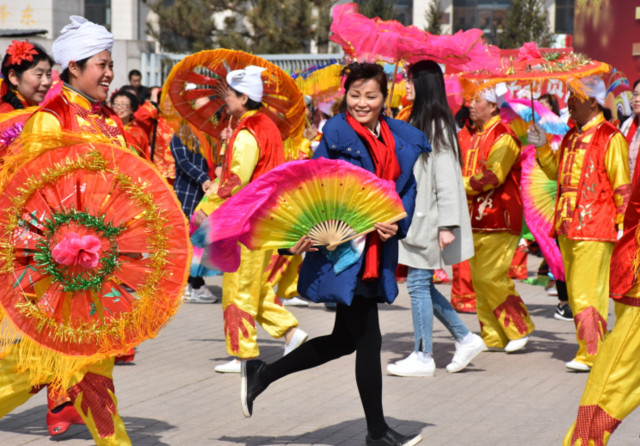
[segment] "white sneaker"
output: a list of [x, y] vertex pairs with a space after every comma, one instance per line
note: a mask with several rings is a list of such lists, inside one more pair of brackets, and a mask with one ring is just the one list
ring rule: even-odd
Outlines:
[[293, 306], [306, 307], [310, 304], [308, 302], [304, 300], [297, 297], [293, 297], [289, 299], [282, 299], [283, 305], [286, 306]]
[[285, 356], [298, 347], [304, 343], [308, 338], [308, 334], [299, 328], [296, 329], [288, 345], [285, 344], [284, 348], [284, 352], [283, 356]]
[[184, 299], [187, 303], [188, 302], [191, 300], [192, 294], [192, 289], [190, 285], [188, 283], [185, 287], [184, 295]]
[[526, 345], [528, 341], [528, 336], [515, 340], [512, 340], [505, 346], [504, 351], [508, 353], [510, 353], [523, 349]]
[[573, 371], [580, 372], [589, 372], [591, 368], [590, 366], [581, 362], [577, 361], [575, 359], [566, 363], [565, 364], [566, 368]]
[[434, 376], [436, 367], [432, 355], [427, 356], [423, 353], [413, 351], [408, 357], [393, 364], [387, 365], [387, 372], [392, 375], [408, 377], [416, 376], [423, 377]]
[[191, 296], [188, 302], [193, 303], [214, 303], [219, 300], [217, 296], [213, 295], [209, 289], [205, 286], [203, 286], [198, 289], [192, 289]]
[[450, 373], [454, 373], [462, 370], [480, 353], [487, 347], [480, 336], [473, 334], [473, 339], [470, 343], [463, 345], [457, 342], [455, 344], [456, 349], [451, 363], [446, 366], [446, 370]]
[[241, 373], [241, 367], [242, 361], [235, 358], [230, 361], [226, 363], [218, 365], [214, 368], [215, 372], [222, 373]]

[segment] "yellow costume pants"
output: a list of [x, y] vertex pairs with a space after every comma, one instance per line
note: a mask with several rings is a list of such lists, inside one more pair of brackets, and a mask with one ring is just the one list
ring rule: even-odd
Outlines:
[[610, 436], [624, 418], [636, 408], [640, 403], [640, 307], [616, 304], [616, 314], [621, 313], [613, 329], [601, 346], [593, 364], [580, 404], [576, 421], [566, 434], [563, 445], [587, 446], [592, 445], [606, 445]]
[[224, 319], [226, 346], [229, 354], [242, 359], [256, 358], [259, 354], [256, 323], [260, 324], [267, 333], [275, 338], [281, 338], [290, 328], [298, 326], [298, 321], [289, 311], [285, 309], [273, 290], [273, 286], [268, 283], [266, 273], [273, 251], [251, 251], [241, 245], [241, 260], [239, 269], [234, 273], [224, 273], [222, 286], [223, 290], [222, 303]]
[[[114, 360], [111, 358], [94, 364], [74, 376], [67, 391], [76, 409], [85, 422], [90, 431], [97, 446], [123, 446], [132, 444], [129, 438], [124, 424], [117, 411], [117, 400], [114, 393], [112, 375]], [[19, 372], [17, 368], [17, 356], [10, 352], [0, 360], [0, 418], [4, 417], [14, 409], [24, 403], [48, 383], [50, 379], [35, 387], [29, 384], [28, 372]]]
[[298, 284], [299, 270], [303, 259], [302, 255], [292, 256], [277, 255], [273, 254], [266, 272], [268, 284], [273, 287], [277, 287], [277, 296], [280, 298], [289, 299], [298, 296], [297, 285]]
[[475, 252], [475, 256], [469, 260], [472, 277], [472, 281], [476, 294], [476, 309], [481, 328], [481, 336], [488, 347], [504, 348], [509, 341], [519, 339], [526, 336], [533, 331], [534, 326], [526, 306], [515, 289], [513, 281], [508, 274], [513, 257], [518, 244], [519, 236], [506, 232], [474, 231], [473, 236]]
[[614, 243], [594, 241], [577, 241], [571, 240], [561, 234], [558, 239], [564, 265], [569, 304], [574, 316], [578, 349], [575, 360], [587, 365], [592, 366], [599, 347], [603, 340], [607, 330], [609, 287], [609, 269]]

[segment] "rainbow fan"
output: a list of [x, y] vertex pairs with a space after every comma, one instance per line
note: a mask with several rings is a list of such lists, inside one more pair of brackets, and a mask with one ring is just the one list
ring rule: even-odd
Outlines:
[[376, 222], [395, 222], [407, 216], [402, 203], [395, 189], [394, 182], [381, 179], [370, 172], [344, 161], [321, 159], [292, 161], [279, 166], [251, 183], [219, 207], [192, 236], [193, 245], [205, 248], [203, 263], [227, 272], [235, 271], [239, 267], [240, 255], [239, 241], [250, 249], [277, 249], [290, 248], [303, 236], [308, 235], [318, 245], [331, 250], [340, 244], [372, 231]]
[[564, 270], [561, 253], [553, 238], [549, 236], [553, 223], [557, 190], [557, 182], [549, 179], [539, 166], [536, 160], [536, 151], [533, 145], [529, 145], [523, 148], [522, 157], [522, 172], [521, 185], [525, 220], [531, 232], [537, 241], [555, 279], [560, 280], [565, 280]]

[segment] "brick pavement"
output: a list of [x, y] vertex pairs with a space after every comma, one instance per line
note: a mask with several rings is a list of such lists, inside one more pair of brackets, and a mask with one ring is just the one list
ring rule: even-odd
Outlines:
[[[253, 418], [244, 419], [239, 402], [239, 376], [214, 373], [213, 366], [228, 359], [224, 345], [220, 304], [206, 305], [186, 304], [177, 316], [156, 339], [145, 342], [138, 349], [134, 365], [117, 366], [114, 375], [120, 410], [134, 445], [243, 445], [301, 445], [354, 446], [364, 444], [365, 424], [354, 380], [354, 357], [346, 357], [312, 370], [292, 375], [274, 384], [256, 400]], [[402, 378], [384, 375], [384, 407], [389, 424], [402, 432], [422, 432], [424, 445], [536, 445], [559, 445], [575, 414], [587, 375], [566, 372], [563, 364], [575, 354], [574, 325], [553, 319], [555, 299], [546, 295], [542, 288], [519, 283], [517, 287], [530, 309], [537, 328], [524, 352], [509, 355], [498, 352], [481, 354], [467, 370], [457, 374], [448, 374], [444, 368], [451, 358], [454, 348], [453, 340], [437, 320], [434, 326], [434, 354], [438, 368], [434, 378]], [[51, 445], [45, 425], [46, 401], [42, 392], [0, 421], [0, 445]], [[383, 337], [383, 364], [400, 359], [410, 352], [413, 345], [410, 305], [405, 285], [400, 285], [401, 293], [394, 306], [381, 305], [380, 314]], [[326, 334], [332, 328], [333, 316], [319, 304], [305, 308], [292, 308], [304, 329], [312, 336]], [[627, 418], [615, 433], [610, 446], [639, 444], [639, 411]], [[64, 446], [89, 445], [93, 443], [85, 426], [73, 426], [67, 433], [55, 438]], [[263, 358], [271, 362], [282, 354], [283, 341], [271, 339], [261, 330], [260, 345]], [[479, 328], [475, 315], [461, 315], [471, 330], [477, 332]], [[216, 293], [220, 294], [220, 278], [209, 281]], [[446, 297], [450, 292], [450, 285], [439, 285]], [[532, 271], [538, 260], [532, 257], [530, 265]]]

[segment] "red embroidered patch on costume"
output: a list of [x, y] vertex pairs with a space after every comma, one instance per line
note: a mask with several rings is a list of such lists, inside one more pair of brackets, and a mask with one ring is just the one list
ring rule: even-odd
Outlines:
[[599, 344], [603, 341], [604, 335], [607, 328], [607, 322], [592, 305], [574, 315], [574, 320], [579, 340], [585, 340], [586, 350], [589, 355], [595, 355], [597, 352]]
[[255, 320], [251, 314], [241, 309], [234, 304], [229, 304], [223, 314], [224, 319], [225, 331], [228, 337], [231, 348], [234, 352], [239, 352], [239, 341], [240, 334], [241, 332], [244, 338], [249, 338], [249, 332], [243, 321], [246, 321], [253, 327], [255, 328]]
[[225, 199], [231, 196], [234, 189], [242, 184], [241, 180], [239, 176], [233, 173], [231, 173], [229, 177], [219, 189], [217, 193], [219, 197]]
[[485, 186], [489, 185], [495, 187], [499, 186], [499, 179], [493, 171], [487, 170], [482, 175], [479, 179], [475, 176], [472, 176], [469, 180], [469, 186], [474, 190], [481, 192], [485, 191]]
[[114, 435], [115, 429], [113, 417], [116, 413], [116, 405], [113, 399], [114, 389], [113, 382], [111, 379], [98, 374], [88, 372], [80, 382], [68, 389], [68, 393], [72, 401], [76, 400], [81, 393], [82, 395], [81, 409], [84, 414], [88, 414], [90, 409], [92, 419], [95, 423], [98, 433], [101, 438], [109, 437]]
[[[576, 426], [570, 444], [573, 445], [580, 439], [582, 445], [588, 445], [601, 446], [605, 445], [604, 436], [607, 431], [610, 435], [617, 428], [621, 421], [612, 417], [597, 405], [591, 405], [587, 406], [579, 406]], [[593, 441], [593, 443], [588, 442]]]
[[499, 319], [503, 311], [505, 312], [504, 323], [504, 327], [508, 327], [513, 323], [518, 332], [523, 335], [527, 333], [528, 329], [525, 319], [528, 315], [528, 312], [520, 296], [514, 295], [509, 295], [502, 304], [501, 304], [494, 310], [494, 314], [497, 319]]

